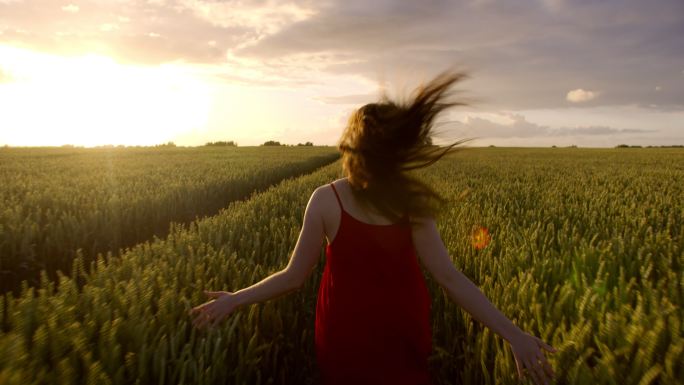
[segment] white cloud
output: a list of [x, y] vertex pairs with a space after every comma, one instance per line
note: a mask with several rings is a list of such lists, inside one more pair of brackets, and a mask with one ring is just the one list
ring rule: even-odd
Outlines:
[[569, 91], [566, 96], [566, 100], [567, 100], [573, 103], [580, 103], [588, 101], [594, 99], [598, 96], [598, 92], [586, 90], [580, 88], [573, 90]]
[[78, 6], [71, 4], [64, 6], [61, 7], [62, 11], [70, 13], [76, 13], [78, 12], [80, 8]]

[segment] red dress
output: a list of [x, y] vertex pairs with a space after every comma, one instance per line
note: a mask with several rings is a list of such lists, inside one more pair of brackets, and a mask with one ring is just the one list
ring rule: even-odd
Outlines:
[[405, 215], [400, 222], [389, 225], [373, 225], [357, 220], [344, 210], [335, 187], [331, 184], [341, 209], [340, 225], [334, 240], [326, 249], [326, 263], [319, 289], [316, 308], [315, 335], [316, 356], [323, 384], [328, 385], [398, 384], [415, 385], [429, 384], [428, 359], [432, 348], [430, 316], [430, 297], [414, 251], [411, 234], [411, 229]]

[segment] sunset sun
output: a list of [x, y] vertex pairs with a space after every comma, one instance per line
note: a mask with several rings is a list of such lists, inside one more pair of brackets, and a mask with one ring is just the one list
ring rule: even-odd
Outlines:
[[0, 103], [3, 107], [3, 120], [10, 131], [8, 135], [12, 143], [19, 145], [53, 145], [70, 144], [90, 146], [99, 144], [148, 145], [172, 140], [178, 134], [203, 126], [206, 122], [211, 101], [210, 88], [190, 72], [180, 66], [166, 65], [147, 67], [123, 65], [108, 57], [91, 54], [69, 57], [54, 56], [21, 49], [0, 46], [0, 60], [5, 78], [9, 78], [0, 89]]

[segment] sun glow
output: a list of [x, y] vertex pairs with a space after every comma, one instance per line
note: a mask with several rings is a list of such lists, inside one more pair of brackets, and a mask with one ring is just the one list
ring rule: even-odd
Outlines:
[[212, 99], [212, 90], [186, 67], [175, 65], [165, 65], [154, 67], [138, 67], [122, 65], [108, 57], [96, 55], [73, 57], [54, 56], [6, 46], [0, 46], [0, 135], [0, 142], [12, 145], [56, 145], [69, 144], [89, 146], [106, 144], [145, 145], [164, 143], [183, 133], [203, 128], [207, 122]]

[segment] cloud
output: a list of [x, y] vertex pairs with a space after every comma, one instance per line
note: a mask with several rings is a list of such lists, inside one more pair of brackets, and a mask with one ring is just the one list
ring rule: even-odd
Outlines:
[[598, 93], [594, 91], [590, 91], [586, 90], [579, 88], [581, 89], [575, 89], [567, 92], [566, 99], [567, 100], [573, 103], [580, 103], [588, 101], [595, 99], [598, 95]]
[[372, 102], [378, 99], [378, 94], [354, 94], [350, 95], [332, 96], [326, 96], [316, 97], [313, 99], [327, 104], [348, 104], [359, 105]]
[[[0, 2], [0, 44], [23, 47], [47, 53], [63, 55], [82, 55], [93, 53], [111, 56], [121, 63], [151, 65], [177, 61], [214, 65], [223, 63], [227, 51], [255, 38], [258, 33], [251, 27], [242, 27], [247, 23], [237, 23], [233, 25], [219, 26], [199, 16], [196, 10], [183, 3], [161, 2], [135, 2], [124, 0], [113, 2], [99, 2], [94, 6], [85, 8], [81, 7], [77, 13], [62, 12], [55, 14], [53, 9], [31, 2], [6, 4]], [[256, 1], [240, 2], [258, 8], [260, 3]], [[155, 39], [150, 33], [159, 34], [167, 39]], [[215, 41], [214, 45], [197, 43]], [[241, 13], [246, 17], [250, 13], [246, 12]]]
[[475, 116], [468, 116], [462, 121], [454, 121], [450, 122], [446, 125], [453, 134], [465, 137], [488, 138], [534, 138], [575, 136], [576, 137], [615, 135], [649, 133], [655, 132], [651, 130], [633, 129], [622, 129], [605, 126], [593, 126], [563, 127], [555, 128], [530, 122], [522, 115], [514, 113], [501, 113], [497, 115], [498, 120], [504, 119], [504, 122], [496, 122], [492, 120]]
[[511, 114], [506, 117], [511, 120], [507, 123], [499, 123], [480, 117], [467, 116], [463, 122], [455, 122], [456, 131], [470, 137], [529, 137], [542, 136], [547, 135], [548, 127], [538, 125], [527, 121], [522, 115], [515, 114]]
[[[96, 6], [82, 7], [76, 12], [56, 12], [38, 3], [0, 0], [0, 44], [18, 45], [46, 52], [65, 54], [104, 53], [124, 62], [153, 65], [176, 61], [214, 66], [226, 72], [226, 77], [235, 76], [233, 64], [237, 59], [271, 79], [281, 79], [286, 86], [288, 77], [297, 76], [299, 82], [315, 83], [321, 75], [352, 75], [375, 81], [381, 78], [413, 84], [453, 65], [471, 70], [472, 76], [467, 88], [484, 102], [482, 106], [491, 110], [515, 110], [568, 107], [567, 90], [574, 90], [578, 84], [591, 84], [592, 89], [602, 90], [601, 96], [572, 106], [656, 105], [658, 109], [684, 109], [684, 87], [667, 86], [658, 92], [652, 92], [654, 85], [681, 81], [684, 41], [684, 3], [680, 0], [662, 0], [656, 8], [640, 0], [571, 1], [559, 0], [528, 0], [512, 2], [480, 0], [402, 2], [354, 0], [290, 0], [286, 1], [262, 0], [225, 1], [191, 0], [134, 2], [129, 0], [96, 2]], [[102, 32], [100, 25], [119, 26]]]
[[62, 12], [63, 11], [69, 13], [76, 13], [79, 11], [79, 7], [75, 5], [71, 4], [61, 7]]
[[[396, 76], [414, 79], [428, 77], [453, 64], [470, 69], [474, 72], [471, 89], [487, 101], [486, 108], [519, 109], [567, 107], [566, 92], [579, 82], [588, 83], [606, 92], [589, 105], [657, 104], [683, 107], [684, 88], [659, 96], [643, 91], [664, 80], [665, 74], [674, 75], [680, 71], [684, 53], [684, 40], [675, 37], [684, 33], [684, 4], [673, 0], [663, 3], [663, 8], [656, 9], [636, 0], [576, 3], [561, 1], [528, 1], [514, 2], [472, 1], [452, 2], [440, 1], [395, 3], [351, 1], [329, 2], [311, 18], [292, 24], [278, 32], [236, 49], [235, 54], [242, 57], [251, 57], [266, 61], [298, 54], [323, 52], [343, 54], [360, 59], [354, 62], [330, 63], [324, 70], [334, 73], [359, 74], [373, 80], [403, 67], [404, 71]], [[545, 30], [544, 36], [539, 35], [538, 30]]]
[[255, 35], [259, 37], [274, 34], [286, 26], [311, 17], [315, 12], [312, 8], [305, 5], [292, 2], [272, 1], [258, 2], [254, 1], [232, 2], [211, 2], [196, 0], [180, 0], [181, 7], [191, 11], [195, 17], [205, 21], [214, 26], [222, 28], [239, 27], [254, 31]]

